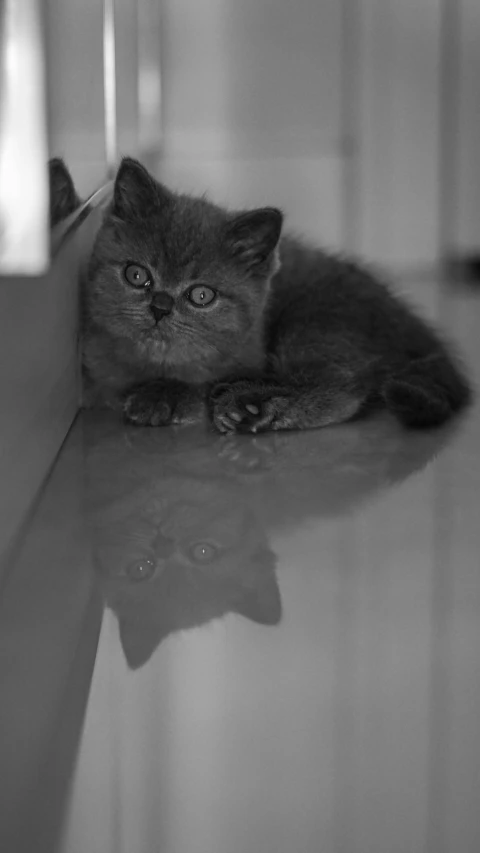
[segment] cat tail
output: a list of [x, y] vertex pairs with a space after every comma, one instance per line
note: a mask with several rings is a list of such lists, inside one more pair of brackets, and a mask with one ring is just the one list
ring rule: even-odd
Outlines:
[[468, 405], [472, 395], [470, 387], [461, 370], [444, 351], [437, 351], [430, 355], [411, 361], [408, 366], [384, 381], [381, 391], [382, 397], [388, 409], [406, 427], [414, 429], [423, 429], [440, 426], [446, 422], [455, 414]]

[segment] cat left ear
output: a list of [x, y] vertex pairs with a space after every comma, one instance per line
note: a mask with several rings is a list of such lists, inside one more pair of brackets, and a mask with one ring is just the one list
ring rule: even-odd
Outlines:
[[240, 601], [236, 603], [234, 610], [240, 615], [252, 621], [262, 625], [275, 625], [279, 623], [282, 617], [282, 602], [277, 579], [275, 574], [276, 556], [268, 549], [263, 549], [252, 557], [253, 562], [258, 563], [265, 573], [259, 579], [255, 587], [247, 591]]
[[169, 195], [167, 190], [161, 187], [141, 164], [133, 158], [125, 157], [120, 164], [115, 181], [113, 203], [113, 212], [121, 218], [129, 218], [141, 215], [153, 204], [157, 205]]
[[226, 237], [226, 244], [230, 256], [241, 262], [244, 266], [253, 271], [259, 270], [271, 259], [280, 239], [283, 221], [283, 216], [280, 210], [273, 208], [261, 208], [235, 217], [228, 225]]

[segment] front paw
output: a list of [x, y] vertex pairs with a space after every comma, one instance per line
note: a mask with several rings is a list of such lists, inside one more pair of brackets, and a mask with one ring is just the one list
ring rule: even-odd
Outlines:
[[167, 398], [165, 391], [162, 387], [157, 384], [150, 385], [141, 385], [131, 390], [125, 399], [123, 409], [125, 420], [129, 423], [139, 426], [163, 426], [171, 423], [173, 415], [173, 407], [171, 403]]
[[244, 380], [239, 380], [232, 382], [220, 383], [213, 388], [209, 400], [209, 410], [212, 423], [219, 432], [223, 434], [237, 432], [254, 434], [258, 432], [277, 428], [278, 419], [288, 404], [288, 397], [281, 389], [267, 382]]

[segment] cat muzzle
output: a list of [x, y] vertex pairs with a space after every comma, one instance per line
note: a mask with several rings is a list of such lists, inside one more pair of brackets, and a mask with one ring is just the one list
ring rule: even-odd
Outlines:
[[150, 309], [154, 317], [156, 324], [165, 316], [171, 313], [174, 303], [173, 299], [169, 294], [163, 293], [154, 295], [150, 307]]

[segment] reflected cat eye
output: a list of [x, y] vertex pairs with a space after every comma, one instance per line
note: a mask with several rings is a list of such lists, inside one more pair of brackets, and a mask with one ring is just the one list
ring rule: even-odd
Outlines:
[[135, 582], [139, 582], [151, 579], [155, 573], [156, 569], [156, 565], [152, 560], [145, 558], [134, 562], [127, 566], [125, 573], [129, 579]]
[[131, 286], [140, 288], [145, 287], [149, 287], [151, 284], [151, 276], [148, 270], [143, 266], [135, 264], [130, 264], [125, 267], [124, 274], [125, 279]]
[[208, 542], [199, 542], [189, 547], [189, 556], [191, 560], [199, 564], [207, 564], [212, 562], [216, 557], [219, 549], [214, 545]]
[[197, 307], [203, 307], [212, 303], [217, 296], [216, 291], [209, 287], [204, 285], [197, 285], [189, 289], [186, 295], [190, 302]]

